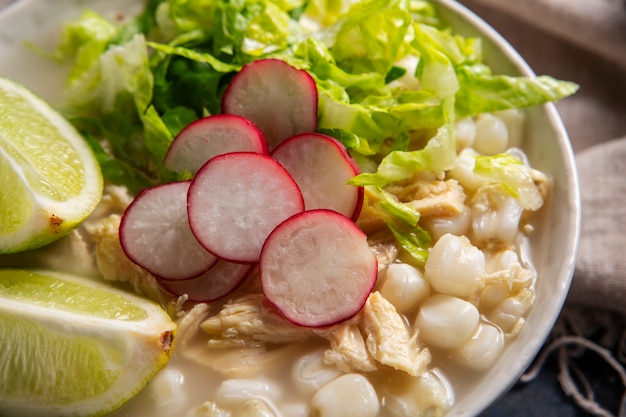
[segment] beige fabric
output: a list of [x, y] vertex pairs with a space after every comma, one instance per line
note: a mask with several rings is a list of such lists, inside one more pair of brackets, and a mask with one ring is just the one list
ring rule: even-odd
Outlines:
[[577, 155], [578, 168], [581, 174], [581, 190], [583, 209], [582, 236], [580, 243], [574, 284], [570, 292], [569, 299], [571, 303], [585, 304], [591, 307], [612, 309], [626, 314], [626, 258], [625, 254], [626, 234], [626, 159], [626, 137], [618, 140], [610, 141], [590, 148]]

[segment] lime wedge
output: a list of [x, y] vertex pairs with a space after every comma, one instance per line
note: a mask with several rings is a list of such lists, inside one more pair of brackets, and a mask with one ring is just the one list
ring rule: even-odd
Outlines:
[[49, 271], [0, 268], [0, 415], [41, 416], [99, 416], [117, 409], [140, 390], [169, 361], [176, 325], [161, 307], [153, 302], [94, 280]]
[[68, 121], [45, 102], [25, 87], [5, 78], [0, 78], [0, 253], [12, 253], [45, 245], [68, 233], [91, 213], [99, 201], [102, 193], [102, 177], [99, 166], [87, 143]]

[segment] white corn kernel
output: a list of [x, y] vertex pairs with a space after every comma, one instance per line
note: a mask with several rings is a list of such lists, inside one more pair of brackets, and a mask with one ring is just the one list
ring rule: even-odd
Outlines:
[[478, 244], [491, 245], [498, 243], [508, 246], [512, 246], [519, 231], [519, 223], [524, 209], [519, 205], [518, 200], [514, 197], [501, 193], [497, 187], [483, 187], [473, 197], [471, 203], [471, 232], [472, 240]]
[[311, 394], [332, 380], [342, 374], [336, 368], [329, 366], [324, 363], [324, 348], [308, 352], [300, 357], [295, 363], [292, 369], [292, 378], [295, 385], [300, 392], [306, 394]]
[[385, 397], [384, 414], [393, 417], [439, 416], [443, 416], [454, 401], [453, 389], [449, 382], [438, 369], [431, 369], [419, 377], [411, 377], [405, 374], [396, 375], [392, 378], [389, 378], [381, 388], [381, 394]]
[[520, 320], [523, 320], [526, 314], [530, 309], [534, 300], [534, 292], [531, 290], [526, 288], [521, 290], [513, 296], [507, 298], [494, 308], [488, 315], [488, 319], [496, 325], [500, 327], [505, 333], [510, 333], [514, 331]]
[[465, 236], [457, 236], [450, 234], [446, 234], [439, 239], [433, 247], [425, 265], [425, 277], [435, 291], [465, 298], [469, 298], [476, 289], [480, 278], [485, 270], [485, 256], [477, 247], [473, 246]]
[[176, 409], [186, 402], [186, 398], [183, 386], [185, 381], [182, 373], [174, 369], [167, 368], [160, 371], [152, 380], [149, 386], [149, 393], [150, 397], [159, 408]]
[[363, 375], [357, 374], [345, 374], [325, 385], [314, 394], [311, 401], [311, 417], [373, 417], [377, 416], [380, 408], [377, 395], [371, 383]]
[[471, 221], [471, 210], [466, 206], [459, 215], [444, 217], [428, 217], [423, 220], [423, 225], [425, 229], [427, 229], [431, 236], [435, 241], [445, 234], [450, 233], [458, 236], [465, 235], [469, 232]]
[[510, 295], [511, 291], [511, 285], [504, 281], [499, 281], [494, 283], [488, 283], [481, 293], [479, 303], [482, 312], [488, 311], [492, 309], [499, 304]]
[[281, 417], [273, 410], [275, 407], [266, 403], [265, 401], [257, 399], [248, 399], [243, 404], [238, 407], [232, 417]]
[[508, 270], [519, 267], [520, 265], [519, 259], [517, 254], [513, 250], [507, 249], [495, 253], [487, 259], [486, 268], [486, 273], [494, 273], [499, 271]]
[[442, 294], [436, 294], [425, 300], [422, 304], [415, 322], [419, 338], [428, 345], [445, 349], [458, 347], [467, 341], [475, 331], [480, 319], [480, 314], [477, 308], [469, 302], [453, 296]]
[[509, 146], [509, 139], [508, 130], [506, 124], [500, 119], [491, 114], [482, 114], [476, 118], [476, 135], [474, 143], [474, 149], [481, 154], [486, 155], [495, 155], [505, 151]]
[[475, 174], [474, 169], [476, 161], [476, 158], [479, 154], [472, 148], [464, 148], [458, 155], [456, 159], [455, 165], [447, 174], [447, 178], [454, 179], [464, 188], [465, 194], [470, 195], [473, 193], [486, 183], [485, 179]]
[[525, 117], [524, 111], [520, 109], [509, 109], [495, 112], [492, 114], [504, 122], [507, 127], [509, 140], [509, 147], [519, 147], [523, 140]]
[[[184, 417], [232, 417], [231, 413], [228, 411], [220, 409], [214, 402], [210, 401], [205, 401], [199, 406], [191, 410], [191, 411], [184, 415]], [[161, 412], [158, 416], [162, 416]], [[168, 414], [168, 416], [172, 413]]]
[[300, 402], [295, 402], [297, 403], [284, 404], [281, 406], [281, 410], [282, 417], [309, 417], [309, 408], [308, 403]]
[[523, 164], [526, 166], [530, 167], [530, 163], [526, 154], [523, 150], [517, 147], [512, 147], [510, 148], [504, 153], [512, 156], [518, 160]]
[[459, 151], [465, 148], [470, 148], [473, 146], [476, 135], [476, 124], [472, 118], [463, 118], [465, 119], [458, 120], [455, 124], [455, 132], [454, 132], [456, 143], [457, 150]]
[[390, 264], [385, 274], [383, 282], [379, 290], [382, 296], [392, 304], [393, 304], [398, 312], [403, 314], [411, 311], [417, 307], [424, 299], [430, 295], [430, 287], [424, 278], [422, 272], [409, 264], [401, 263]]
[[456, 361], [469, 368], [477, 370], [482, 370], [486, 369], [493, 364], [500, 355], [504, 346], [504, 336], [502, 330], [491, 324], [483, 322], [479, 324], [478, 328], [471, 338], [462, 345], [451, 352], [451, 355]]
[[281, 390], [277, 385], [261, 379], [230, 379], [223, 381], [216, 393], [216, 400], [219, 404], [223, 404], [227, 406], [236, 406], [241, 404], [248, 399], [260, 399], [270, 401], [278, 398], [281, 394]]

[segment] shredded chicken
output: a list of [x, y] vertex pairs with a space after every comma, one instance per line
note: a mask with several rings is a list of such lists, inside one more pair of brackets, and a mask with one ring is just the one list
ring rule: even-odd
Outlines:
[[324, 352], [324, 364], [332, 366], [343, 372], [351, 372], [355, 371], [370, 372], [376, 370], [377, 366], [373, 358], [368, 351], [364, 340], [358, 325], [352, 323], [336, 326], [332, 331], [328, 332], [325, 336], [330, 342], [331, 347]]
[[379, 292], [374, 292], [369, 297], [364, 307], [356, 318], [348, 322], [317, 333], [330, 341], [330, 347], [324, 354], [324, 363], [335, 367], [344, 372], [370, 372], [378, 369], [378, 364], [388, 366], [413, 376], [420, 376], [426, 371], [431, 359], [430, 351], [417, 345], [417, 335], [411, 336], [404, 320], [392, 304], [385, 299]]
[[449, 217], [458, 215], [463, 212], [466, 195], [461, 185], [455, 179], [441, 180], [428, 180], [420, 179], [407, 186], [403, 186], [400, 190], [388, 189], [393, 193], [403, 202], [417, 210], [422, 217], [440, 216]]
[[[177, 338], [176, 343], [185, 345], [197, 336], [200, 331], [200, 325], [208, 316], [210, 312], [210, 308], [208, 304], [204, 303], [199, 303], [194, 305], [191, 309], [183, 313], [184, 314], [178, 323]], [[184, 298], [180, 301], [186, 301]]]
[[418, 347], [416, 334], [412, 338], [401, 315], [396, 311], [395, 307], [378, 292], [373, 292], [368, 299], [362, 311], [361, 329], [364, 335], [367, 348], [371, 355], [382, 364], [407, 373], [412, 376], [420, 376], [426, 371], [431, 359], [430, 353], [427, 349]]
[[398, 253], [398, 249], [393, 240], [391, 241], [383, 241], [377, 242], [371, 241], [369, 242], [370, 248], [375, 255], [377, 260], [379, 272], [386, 269], [390, 263], [397, 259]]
[[88, 229], [91, 223], [97, 222], [103, 218], [113, 214], [122, 214], [124, 211], [132, 201], [133, 197], [130, 192], [126, 187], [117, 185], [111, 185], [109, 184], [105, 186], [101, 200], [84, 224]]
[[364, 198], [360, 214], [356, 222], [356, 223], [366, 234], [371, 235], [377, 231], [382, 229], [385, 227], [385, 223], [376, 206], [380, 199], [374, 195], [365, 186], [364, 194]]
[[544, 201], [551, 195], [553, 186], [553, 180], [544, 173], [536, 169], [530, 168], [529, 172], [542, 197]]
[[260, 342], [283, 343], [303, 340], [313, 335], [312, 329], [295, 326], [266, 304], [264, 297], [260, 292], [243, 296], [226, 304], [219, 313], [205, 320], [201, 325], [202, 330], [211, 336], [208, 345], [214, 348], [255, 346]]
[[132, 195], [126, 187], [115, 185], [106, 185], [100, 202], [94, 211], [80, 227], [80, 231], [93, 246], [93, 251], [97, 268], [102, 277], [108, 280], [130, 283], [138, 293], [160, 300], [160, 293], [155, 279], [151, 274], [131, 261], [123, 251], [119, 238], [119, 227], [122, 215], [124, 211], [132, 201]]

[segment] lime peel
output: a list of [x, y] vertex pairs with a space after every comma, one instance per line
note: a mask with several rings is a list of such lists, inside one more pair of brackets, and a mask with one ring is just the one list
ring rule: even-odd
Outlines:
[[94, 210], [102, 195], [103, 181], [99, 165], [89, 145], [73, 126], [46, 102], [24, 86], [0, 76], [0, 179], [2, 186], [0, 193], [0, 253], [13, 253], [45, 245], [67, 234], [79, 224]]
[[[3, 268], [0, 272], [0, 363], [5, 364], [0, 373], [0, 415], [65, 416], [97, 416], [106, 414], [118, 408], [142, 389], [153, 376], [168, 363], [172, 350], [177, 326], [158, 304], [96, 280], [50, 271]], [[53, 288], [53, 298], [46, 300], [46, 292]], [[61, 297], [71, 294], [71, 301], [63, 301]]]

